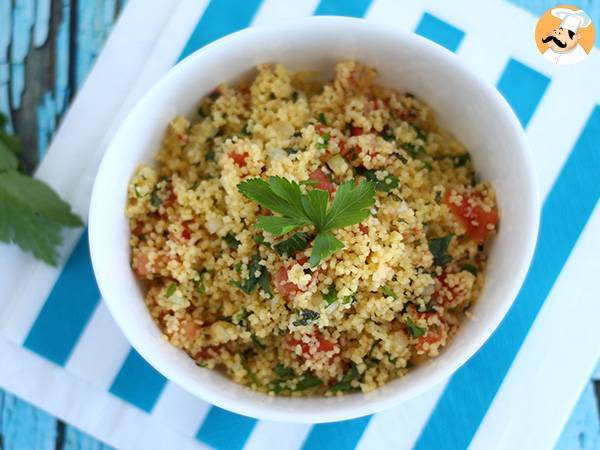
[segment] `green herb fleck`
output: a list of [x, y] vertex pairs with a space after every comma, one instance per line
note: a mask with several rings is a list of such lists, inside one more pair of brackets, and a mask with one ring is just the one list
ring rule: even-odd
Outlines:
[[246, 123], [242, 129], [240, 133], [243, 136], [252, 136], [251, 128], [249, 123]]
[[205, 160], [208, 161], [215, 161], [215, 152], [212, 148], [208, 150], [205, 155]]
[[334, 392], [342, 392], [355, 391], [361, 388], [358, 386], [353, 386], [352, 382], [356, 380], [357, 381], [359, 380], [361, 375], [355, 363], [351, 361], [350, 368], [343, 376], [340, 381], [331, 386], [330, 390]]
[[321, 124], [326, 125], [327, 125], [327, 120], [325, 114], [322, 112], [318, 115], [318, 119]]
[[278, 363], [273, 370], [273, 372], [277, 374], [280, 378], [284, 379], [294, 377], [295, 373], [293, 369], [284, 366], [282, 363]]
[[461, 155], [455, 156], [452, 159], [455, 168], [456, 167], [462, 167], [466, 165], [471, 159], [470, 155], [467, 153]]
[[150, 204], [154, 207], [158, 207], [162, 204], [162, 200], [158, 194], [156, 190], [154, 190], [151, 195], [150, 200]]
[[461, 268], [461, 271], [466, 271], [471, 273], [476, 276], [477, 276], [477, 269], [475, 265], [470, 264], [466, 263], [467, 264], [463, 264]]
[[305, 232], [297, 232], [289, 238], [282, 241], [278, 243], [273, 246], [274, 250], [281, 256], [286, 255], [289, 257], [293, 256], [298, 252], [305, 250], [309, 243], [311, 238], [311, 235]]
[[177, 284], [174, 282], [172, 282], [167, 288], [166, 293], [166, 297], [168, 298], [172, 296], [175, 292], [177, 289]]
[[320, 386], [323, 384], [323, 381], [317, 377], [311, 374], [307, 374], [300, 378], [296, 384], [295, 391], [302, 391]]
[[201, 295], [205, 294], [206, 290], [204, 278], [204, 277], [207, 271], [203, 270], [199, 272], [199, 279], [197, 283], [196, 284], [196, 292]]
[[260, 264], [260, 256], [258, 253], [253, 256], [251, 263], [248, 268], [249, 278], [243, 282], [231, 280], [231, 284], [239, 288], [246, 293], [249, 294], [258, 286], [265, 292], [271, 296], [272, 296], [272, 292], [270, 284], [270, 276], [266, 267]]
[[428, 242], [429, 249], [433, 256], [434, 260], [434, 264], [438, 266], [442, 266], [450, 262], [453, 259], [447, 253], [448, 248], [453, 236], [454, 235], [450, 234], [445, 236], [437, 238], [430, 239]]
[[420, 145], [416, 145], [412, 143], [402, 143], [401, 146], [412, 158], [419, 158], [419, 157], [424, 155], [425, 154], [425, 150], [424, 146]]
[[438, 206], [441, 202], [441, 198], [442, 194], [441, 191], [436, 191], [435, 196], [435, 201]]
[[199, 184], [198, 182], [194, 182], [190, 187], [190, 190], [196, 190], [198, 188]]
[[254, 384], [259, 387], [263, 386], [262, 385], [258, 379], [258, 378], [254, 372], [250, 369], [243, 354], [242, 353], [238, 353], [240, 360], [242, 366], [246, 372], [248, 377], [251, 381]]
[[224, 242], [225, 241], [229, 248], [236, 249], [238, 248], [241, 243], [240, 241], [236, 239], [232, 232], [228, 232], [223, 238]]
[[292, 100], [295, 104], [299, 98], [299, 92], [297, 91], [293, 91], [292, 94]]
[[301, 309], [299, 312], [300, 319], [294, 321], [293, 324], [295, 326], [305, 326], [310, 324], [317, 320], [321, 316], [318, 312], [308, 309]]
[[288, 155], [292, 155], [298, 153], [299, 151], [298, 149], [291, 147], [287, 147], [283, 149]]
[[330, 285], [326, 294], [322, 293], [323, 298], [327, 304], [328, 305], [330, 305], [336, 301], [337, 301], [337, 291], [335, 287], [335, 285]]
[[259, 349], [264, 350], [266, 349], [266, 346], [262, 343], [260, 341], [257, 336], [253, 333], [251, 335], [251, 339], [254, 345], [258, 347]]
[[322, 142], [317, 142], [316, 147], [319, 149], [325, 149], [329, 146], [328, 145], [330, 138], [331, 137], [329, 132], [326, 132], [321, 136], [322, 140]]
[[426, 328], [420, 327], [415, 324], [409, 316], [405, 316], [405, 323], [407, 327], [412, 338], [418, 338], [422, 336], [426, 333]]
[[388, 192], [395, 188], [399, 187], [399, 182], [398, 178], [391, 174], [388, 174], [383, 180], [379, 180], [376, 175], [376, 170], [368, 170], [361, 168], [356, 169], [356, 173], [365, 177], [369, 181], [374, 182], [376, 190], [382, 192]]
[[397, 298], [397, 297], [395, 293], [388, 287], [384, 285], [380, 289], [384, 294], [387, 297], [392, 297], [395, 301]]

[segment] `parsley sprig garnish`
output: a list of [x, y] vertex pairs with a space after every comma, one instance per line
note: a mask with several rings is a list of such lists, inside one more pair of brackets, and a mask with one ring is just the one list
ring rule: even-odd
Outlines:
[[63, 227], [79, 227], [83, 225], [82, 220], [72, 212], [70, 206], [65, 202], [46, 184], [20, 172], [18, 158], [21, 152], [21, 145], [19, 139], [5, 131], [6, 118], [0, 114], [0, 241], [8, 243], [15, 243], [24, 250], [32, 253], [37, 258], [55, 266], [58, 262], [58, 255], [56, 247], [62, 243], [61, 231]]
[[370, 215], [370, 209], [375, 200], [375, 189], [373, 181], [363, 181], [357, 185], [352, 181], [346, 182], [339, 186], [332, 202], [329, 201], [329, 194], [326, 190], [308, 188], [304, 194], [301, 190], [299, 184], [282, 177], [270, 177], [268, 181], [258, 178], [245, 180], [238, 185], [238, 189], [244, 196], [279, 215], [259, 216], [255, 226], [278, 237], [306, 225], [312, 225], [317, 232], [310, 258], [310, 266], [315, 267], [323, 260], [344, 247], [343, 243], [336, 238], [330, 231], [360, 223]]

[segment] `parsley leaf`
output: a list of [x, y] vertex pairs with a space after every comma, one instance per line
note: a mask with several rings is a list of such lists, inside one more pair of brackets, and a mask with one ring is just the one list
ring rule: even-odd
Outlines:
[[426, 328], [420, 327], [415, 324], [409, 316], [405, 316], [405, 323], [412, 338], [418, 338], [422, 336], [427, 332]]
[[386, 297], [391, 297], [395, 300], [397, 299], [397, 295], [388, 287], [384, 285], [380, 289], [385, 296], [386, 294]]
[[229, 248], [236, 249], [238, 248], [241, 243], [240, 241], [236, 239], [232, 232], [228, 232], [223, 238], [224, 242], [225, 241]]
[[461, 271], [466, 271], [471, 273], [476, 276], [477, 276], [477, 267], [474, 265], [467, 263], [461, 267]]
[[328, 305], [330, 305], [336, 301], [337, 301], [337, 289], [336, 291], [335, 285], [331, 285], [328, 289], [329, 289], [327, 293], [326, 294], [322, 293], [323, 298], [327, 304]]
[[340, 185], [336, 193], [331, 207], [328, 213], [323, 229], [328, 230], [350, 226], [361, 222], [370, 215], [370, 209], [375, 200], [374, 196], [375, 192], [374, 184], [371, 182], [362, 182], [356, 186], [351, 180]]
[[345, 373], [340, 381], [331, 386], [330, 390], [334, 392], [339, 391], [343, 392], [346, 391], [352, 391], [359, 390], [361, 387], [356, 387], [352, 385], [352, 381], [359, 380], [361, 375], [355, 363], [351, 362], [350, 369]]
[[[62, 243], [61, 231], [63, 227], [79, 227], [83, 225], [82, 220], [72, 212], [70, 206], [65, 202], [46, 184], [16, 171], [16, 167], [13, 158], [5, 157], [0, 172], [0, 241], [9, 243], [13, 242], [20, 246], [23, 250], [32, 252], [35, 257], [42, 260], [51, 265], [55, 265], [59, 262], [56, 247]], [[7, 153], [3, 147], [0, 152]]]
[[319, 319], [320, 315], [318, 312], [308, 309], [301, 309], [299, 312], [300, 319], [294, 321], [293, 324], [295, 326], [305, 326], [310, 324]]
[[268, 182], [258, 178], [249, 179], [238, 184], [238, 189], [243, 195], [270, 210], [288, 218], [292, 218], [305, 223], [309, 223], [308, 219], [301, 206], [301, 192], [298, 184], [279, 177], [270, 177]]
[[303, 232], [298, 232], [293, 235], [289, 238], [282, 241], [274, 245], [274, 250], [281, 256], [286, 255], [289, 257], [294, 256], [297, 252], [302, 251], [307, 247], [309, 242], [311, 238], [310, 234]]
[[388, 192], [395, 188], [399, 187], [399, 182], [398, 178], [391, 174], [388, 174], [383, 180], [379, 180], [376, 175], [376, 170], [357, 170], [358, 175], [363, 175], [366, 179], [375, 183], [375, 191]]
[[252, 260], [248, 268], [249, 275], [248, 279], [243, 282], [231, 280], [231, 284], [239, 288], [243, 291], [248, 294], [252, 293], [257, 286], [260, 286], [262, 290], [272, 296], [272, 292], [270, 284], [270, 276], [266, 267], [260, 264], [260, 256], [257, 252], [252, 258]]
[[434, 258], [434, 264], [438, 266], [442, 266], [448, 263], [452, 260], [451, 256], [447, 255], [447, 251], [453, 235], [449, 233], [449, 235], [442, 237], [430, 239], [428, 243], [430, 252], [431, 252]]
[[326, 218], [329, 198], [329, 194], [326, 190], [316, 189], [312, 189], [307, 192], [307, 195], [302, 197], [302, 205], [308, 217], [318, 230], [322, 229]]
[[310, 266], [315, 267], [323, 260], [344, 247], [344, 244], [337, 239], [331, 232], [321, 232], [316, 236], [310, 258]]
[[284, 378], [289, 378], [294, 376], [295, 374], [294, 370], [290, 368], [286, 367], [281, 363], [278, 363], [273, 370], [273, 372], [277, 374], [279, 377]]
[[292, 218], [273, 216], [258, 216], [255, 227], [264, 230], [276, 236], [280, 236], [290, 232], [306, 224], [306, 222], [298, 219]]

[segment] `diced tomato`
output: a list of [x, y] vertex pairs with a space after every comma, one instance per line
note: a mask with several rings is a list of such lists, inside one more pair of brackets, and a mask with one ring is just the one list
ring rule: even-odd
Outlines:
[[361, 232], [365, 235], [369, 234], [368, 233], [368, 227], [361, 223], [360, 225], [359, 223], [359, 228]]
[[178, 133], [177, 135], [177, 139], [178, 139], [180, 143], [185, 144], [188, 142], [188, 135], [187, 135], [183, 133]]
[[182, 224], [183, 229], [182, 233], [182, 237], [187, 240], [189, 240], [191, 237], [191, 230], [190, 232], [188, 225], [192, 222], [190, 221], [183, 221]]
[[[478, 195], [462, 194], [458, 194], [453, 190], [447, 190], [443, 198], [443, 201], [466, 228], [467, 235], [479, 244], [483, 244], [495, 231], [495, 227], [498, 221], [498, 214], [496, 209], [486, 210], [482, 200]], [[455, 196], [461, 197], [458, 204], [450, 199]]]
[[132, 231], [132, 234], [139, 237], [143, 232], [144, 223], [142, 221], [138, 220], [135, 227]]
[[249, 155], [246, 152], [242, 153], [237, 153], [233, 151], [232, 151], [228, 154], [239, 167], [245, 167], [246, 165], [246, 160]]
[[[331, 342], [324, 338], [319, 332], [310, 335], [317, 340], [317, 352], [330, 352], [335, 348], [335, 344]], [[297, 345], [301, 345], [302, 355], [305, 358], [309, 358], [313, 356], [310, 352], [310, 344], [304, 342], [300, 339], [296, 339], [292, 335], [289, 340], [289, 344], [294, 349]]]
[[325, 173], [322, 170], [318, 169], [310, 174], [309, 179], [317, 182], [318, 183], [314, 186], [318, 189], [326, 190], [332, 195], [335, 191], [335, 185], [329, 179]]
[[362, 127], [351, 126], [351, 136], [359, 136], [363, 134], [364, 132]]
[[220, 345], [210, 345], [202, 348], [194, 354], [194, 359], [199, 360], [204, 360], [216, 357], [223, 346], [222, 344]]
[[284, 297], [288, 299], [293, 296], [297, 294], [300, 290], [297, 285], [288, 281], [288, 273], [286, 268], [282, 266], [275, 275], [274, 279], [276, 288], [279, 293]]
[[316, 124], [315, 125], [315, 129], [319, 135], [323, 135], [325, 130], [325, 126], [323, 124], [319, 123], [318, 123]]
[[148, 259], [143, 253], [138, 253], [134, 252], [132, 260], [132, 266], [135, 272], [138, 276], [142, 278], [146, 278], [151, 272], [147, 269]]
[[[429, 324], [425, 333], [416, 340], [415, 347], [418, 353], [428, 353], [432, 350], [437, 351], [438, 346], [435, 345], [440, 343], [440, 346], [444, 344], [442, 341], [446, 339], [448, 326], [443, 320], [439, 313], [435, 312], [430, 312], [426, 313], [420, 313], [419, 316], [421, 318], [425, 317], [429, 319], [433, 318], [436, 319], [433, 324]], [[430, 344], [425, 349], [424, 343]]]
[[164, 207], [169, 207], [173, 205], [176, 199], [176, 196], [174, 192], [173, 187], [171, 183], [169, 183], [167, 187], [167, 194], [168, 192], [167, 198], [164, 203]]
[[194, 322], [190, 319], [186, 319], [181, 322], [181, 326], [186, 337], [191, 340], [195, 340], [198, 336], [200, 329], [199, 325]]

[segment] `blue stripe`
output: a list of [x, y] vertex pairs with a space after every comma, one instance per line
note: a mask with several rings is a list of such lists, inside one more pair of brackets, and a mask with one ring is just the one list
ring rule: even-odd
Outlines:
[[520, 121], [523, 127], [526, 127], [534, 112], [542, 98], [550, 82], [549, 78], [524, 64], [514, 59], [510, 59], [497, 84], [498, 89], [510, 104]]
[[109, 390], [110, 392], [131, 404], [147, 412], [151, 412], [163, 389], [166, 383], [166, 379], [152, 367], [132, 348], [119, 372], [115, 378]]
[[372, 416], [367, 416], [345, 421], [328, 423], [326, 424], [315, 425], [304, 443], [302, 450], [308, 450], [333, 449], [340, 450], [352, 450], [356, 447], [366, 428]]
[[99, 301], [100, 295], [94, 276], [90, 258], [87, 229], [85, 230], [72, 253], [30, 331], [23, 345], [38, 354], [59, 365], [65, 365]]
[[[198, 440], [218, 450], [233, 450], [242, 449], [257, 422], [255, 419], [237, 414], [232, 413], [217, 407], [213, 406], [210, 410], [196, 436]], [[273, 443], [273, 448], [276, 448], [278, 443]]]
[[446, 388], [416, 445], [417, 450], [437, 448], [462, 449], [467, 447], [497, 392], [532, 324], [562, 269], [599, 198], [600, 190], [596, 168], [600, 167], [600, 153], [597, 146], [600, 141], [600, 106], [596, 106], [544, 204], [538, 244], [527, 278], [513, 306], [499, 328], [477, 354], [455, 374]]
[[337, 15], [361, 18], [365, 15], [372, 1], [373, 0], [322, 0], [315, 11], [313, 15]]
[[457, 50], [464, 37], [465, 33], [461, 30], [434, 16], [426, 12], [423, 15], [414, 32], [433, 41], [453, 52]]
[[200, 48], [226, 35], [240, 30], [248, 26], [251, 22], [262, 1], [263, 0], [211, 0], [193, 32], [179, 58], [181, 60]]

